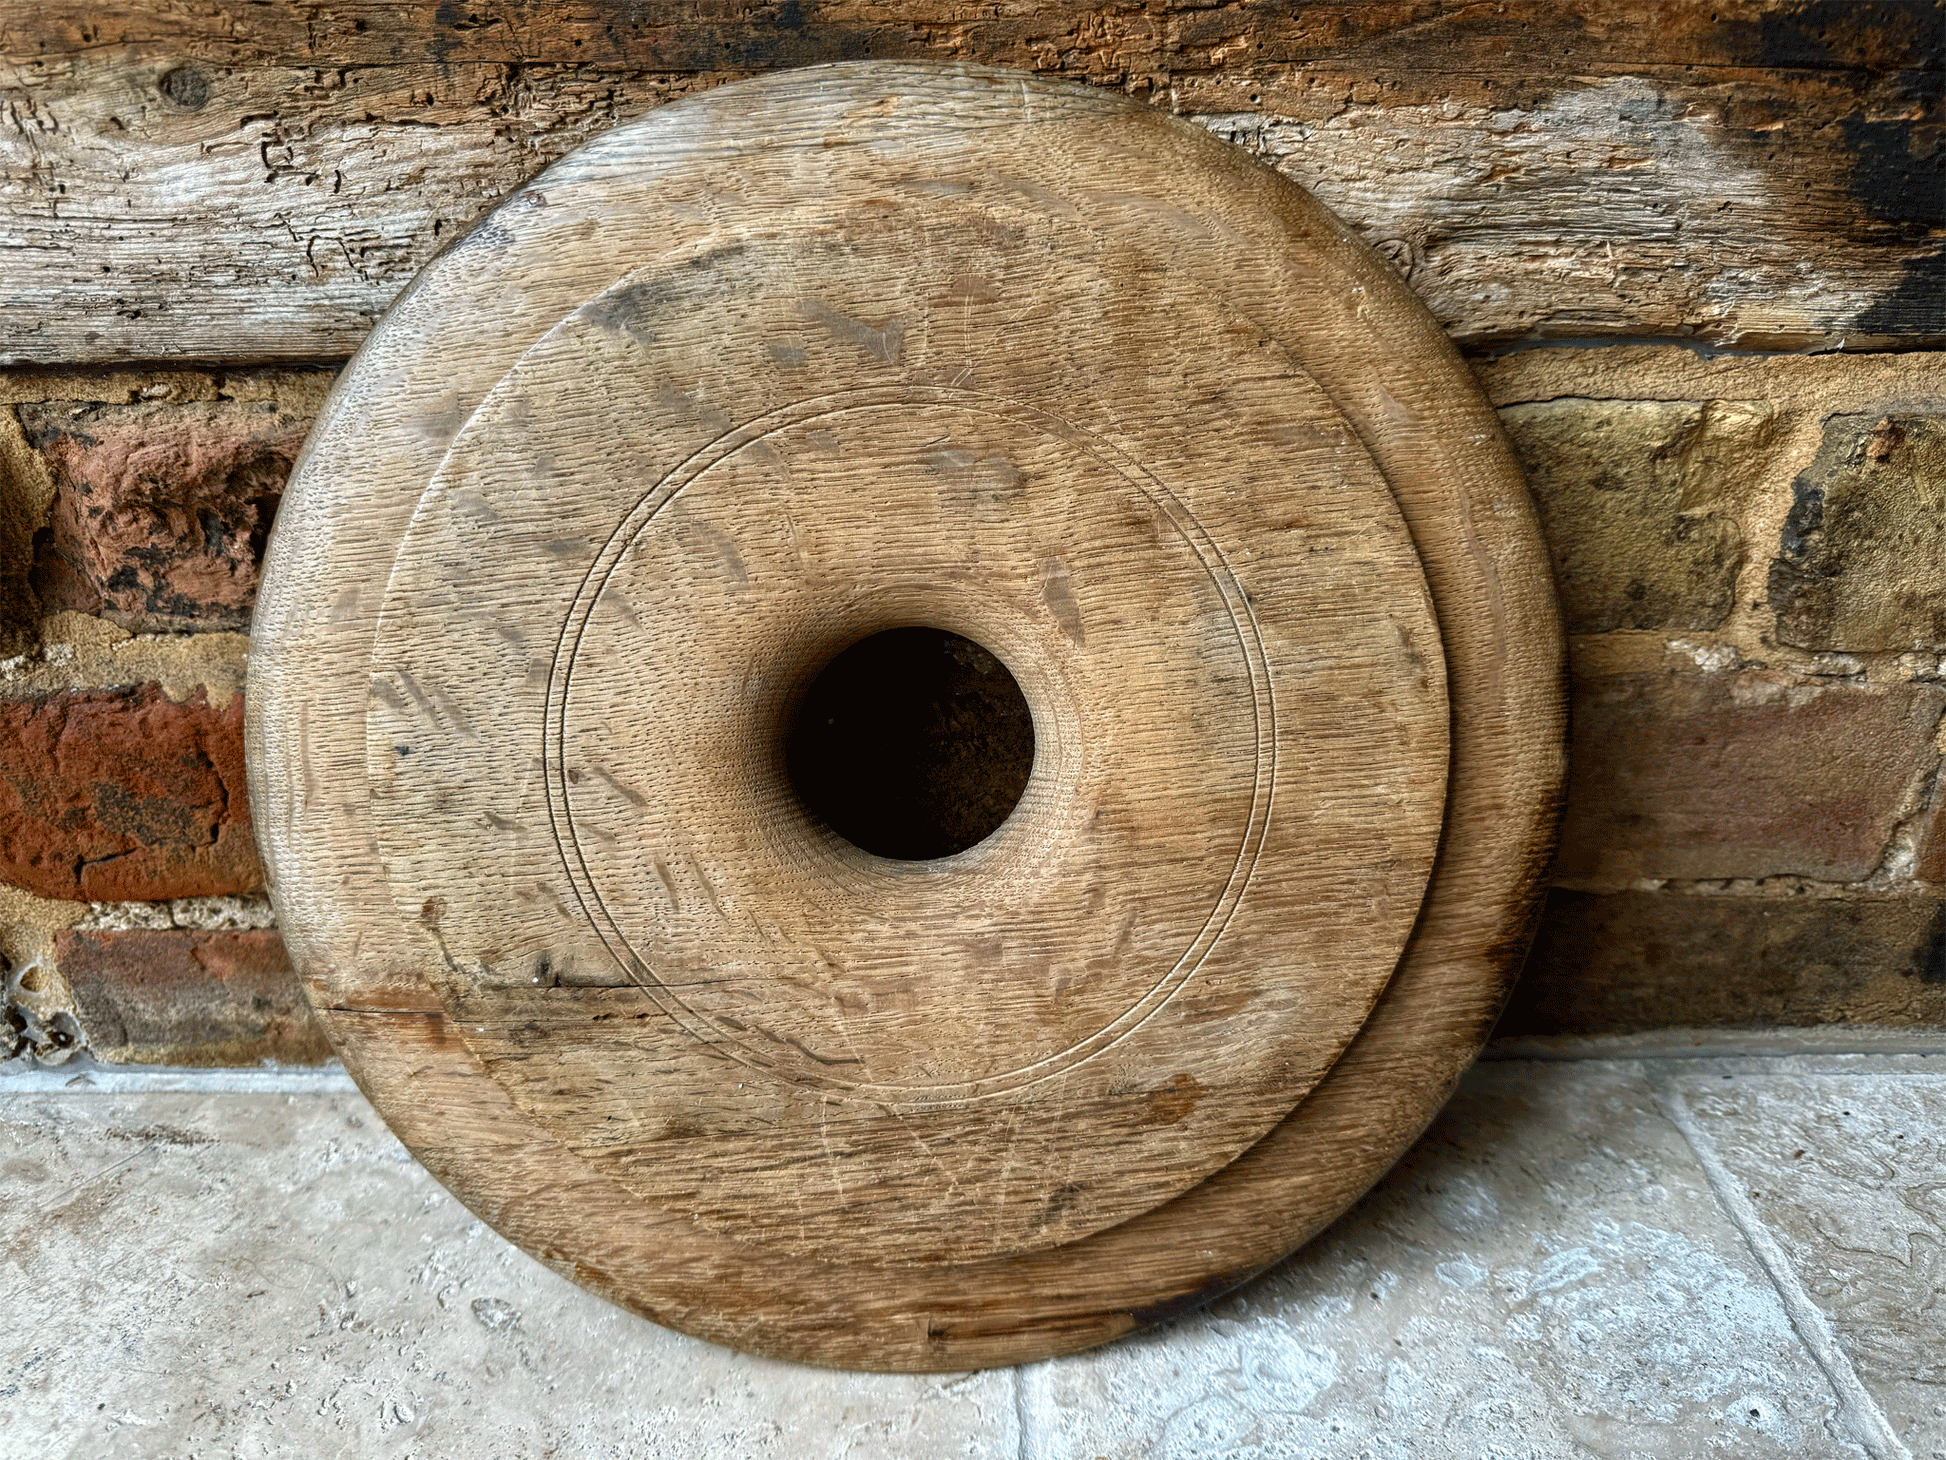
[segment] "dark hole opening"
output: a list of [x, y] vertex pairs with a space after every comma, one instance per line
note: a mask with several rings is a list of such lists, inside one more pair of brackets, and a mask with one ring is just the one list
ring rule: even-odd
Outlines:
[[953, 855], [982, 841], [1006, 820], [1026, 788], [1033, 762], [1034, 734], [1031, 714], [1016, 680], [994, 655], [970, 639], [932, 627], [905, 627], [876, 634], [839, 653], [818, 675], [795, 712], [785, 740], [786, 769], [794, 788], [808, 808], [854, 845], [880, 856], [909, 861]]

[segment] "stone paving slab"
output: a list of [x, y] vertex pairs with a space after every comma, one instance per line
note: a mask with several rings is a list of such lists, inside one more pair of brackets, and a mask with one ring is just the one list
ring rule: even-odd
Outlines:
[[416, 1164], [358, 1095], [152, 1094], [0, 1097], [0, 1292], [9, 1315], [0, 1350], [0, 1457], [103, 1457], [462, 1457], [466, 1460], [534, 1460], [538, 1457], [1011, 1457], [1019, 1454], [1011, 1373], [931, 1377], [845, 1375], [750, 1358], [662, 1330], [573, 1287], [481, 1225]]
[[1827, 1318], [1840, 1348], [1909, 1451], [1928, 1460], [1946, 1460], [1946, 1059], [1933, 1059], [1893, 1077], [1876, 1061], [1825, 1059], [1766, 1074], [1729, 1064], [1690, 1071], [1670, 1080], [1765, 1229], [1776, 1239], [1806, 1297]]
[[1106, 1456], [1399, 1457], [1768, 1457], [1865, 1455], [1840, 1432], [1839, 1408], [1827, 1378], [1804, 1349], [1776, 1292], [1717, 1203], [1685, 1140], [1661, 1114], [1640, 1063], [1564, 1065], [1494, 1064], [1477, 1067], [1425, 1139], [1346, 1220], [1250, 1289], [1175, 1330], [1038, 1368], [1029, 1378], [1029, 1414], [1046, 1425], [1045, 1460]]
[[929, 1377], [845, 1375], [753, 1359], [656, 1329], [575, 1288], [499, 1240], [415, 1165], [359, 1097], [313, 1075], [301, 1094], [268, 1087], [278, 1078], [103, 1079], [93, 1094], [55, 1087], [54, 1071], [0, 1088], [0, 1457], [317, 1457], [956, 1456], [1038, 1460], [1555, 1457], [1943, 1456], [1946, 1336], [1941, 1256], [1946, 1247], [1946, 1057], [1783, 1057], [1523, 1060], [1482, 1064], [1406, 1162], [1318, 1242], [1215, 1308], [1117, 1346], [1016, 1371]]

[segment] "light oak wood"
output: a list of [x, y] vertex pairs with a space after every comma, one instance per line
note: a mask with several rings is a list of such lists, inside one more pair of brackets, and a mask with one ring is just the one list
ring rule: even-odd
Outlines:
[[[1478, 1047], [1522, 949], [1559, 783], [1558, 628], [1531, 512], [1488, 408], [1428, 316], [1380, 261], [1299, 191], [1199, 129], [1101, 94], [980, 67], [819, 67], [709, 93], [612, 132], [537, 178], [420, 277], [343, 377], [286, 496], [257, 613], [250, 679], [252, 795], [281, 922], [320, 1014], [367, 1093], [440, 1178], [512, 1239], [641, 1313], [720, 1341], [817, 1362], [903, 1369], [1011, 1362], [1086, 1345], [1239, 1281], [1327, 1222], [1405, 1148]], [[781, 722], [821, 662], [880, 627], [927, 622], [985, 643], [1020, 680], [1036, 720], [1035, 769], [1020, 807], [987, 842], [935, 862], [894, 863], [849, 846], [800, 807], [781, 772]]]

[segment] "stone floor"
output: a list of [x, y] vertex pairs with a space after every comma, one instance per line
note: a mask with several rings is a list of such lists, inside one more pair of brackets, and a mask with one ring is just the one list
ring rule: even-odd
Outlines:
[[1431, 1133], [1370, 1197], [1311, 1247], [1216, 1307], [1131, 1342], [1020, 1370], [937, 1377], [850, 1376], [748, 1358], [659, 1330], [573, 1288], [486, 1230], [416, 1166], [340, 1074], [49, 1071], [0, 1079], [0, 1457], [735, 1457], [1316, 1457], [1946, 1457], [1946, 1038], [1838, 1046], [1775, 1042], [1506, 1044], [1474, 1071]]

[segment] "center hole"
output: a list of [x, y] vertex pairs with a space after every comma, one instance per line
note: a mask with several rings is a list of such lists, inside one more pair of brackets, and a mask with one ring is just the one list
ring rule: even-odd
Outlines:
[[1032, 766], [1035, 740], [1031, 713], [1015, 678], [995, 656], [974, 641], [935, 627], [905, 627], [878, 633], [839, 653], [821, 672], [802, 700], [787, 732], [785, 759], [791, 783], [808, 808], [854, 845], [887, 859], [922, 860], [953, 855], [986, 839], [1007, 819], [1026, 788]]

